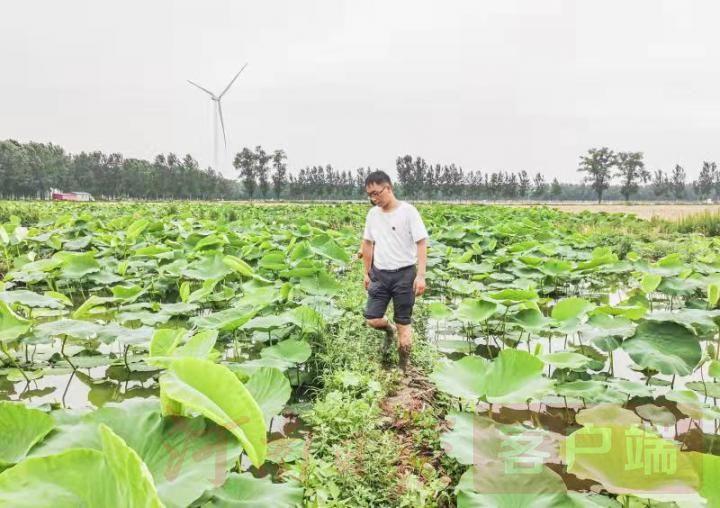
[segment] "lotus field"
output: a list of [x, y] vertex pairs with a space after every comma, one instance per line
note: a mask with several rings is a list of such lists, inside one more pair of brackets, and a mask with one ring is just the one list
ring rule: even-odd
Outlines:
[[381, 363], [380, 334], [364, 326], [362, 264], [355, 259], [368, 206], [356, 204], [62, 203], [0, 203], [0, 507], [411, 506], [507, 507], [720, 506], [720, 367], [719, 354], [720, 241], [702, 235], [662, 233], [656, 224], [619, 214], [568, 214], [549, 209], [432, 204], [418, 206], [429, 230], [428, 291], [416, 305], [412, 379], [404, 381], [396, 366]]

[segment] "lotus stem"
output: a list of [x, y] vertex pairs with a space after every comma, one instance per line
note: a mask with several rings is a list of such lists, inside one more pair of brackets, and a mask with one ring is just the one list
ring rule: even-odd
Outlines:
[[70, 361], [69, 357], [65, 354], [64, 350], [67, 338], [67, 336], [65, 336], [62, 340], [61, 349], [60, 354], [61, 352], [61, 355], [67, 362], [71, 367], [73, 370], [73, 375], [75, 370], [77, 370], [77, 369], [74, 364]]
[[124, 365], [128, 372], [130, 372], [130, 368], [127, 359], [127, 355], [130, 348], [130, 346], [129, 344], [124, 347], [123, 357]]
[[29, 385], [30, 380], [25, 373], [19, 366], [14, 356], [10, 354], [5, 343], [0, 341], [0, 346], [3, 352], [11, 363], [21, 374]]

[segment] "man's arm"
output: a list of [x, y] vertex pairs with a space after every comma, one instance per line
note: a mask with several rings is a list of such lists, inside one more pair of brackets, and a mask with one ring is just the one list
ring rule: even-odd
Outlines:
[[361, 248], [361, 252], [364, 268], [364, 286], [367, 291], [370, 282], [369, 273], [372, 263], [374, 244], [371, 240], [363, 239], [362, 247]]
[[417, 248], [417, 274], [413, 285], [416, 296], [423, 294], [426, 288], [425, 273], [426, 275], [427, 247], [427, 238], [424, 238], [416, 242]]

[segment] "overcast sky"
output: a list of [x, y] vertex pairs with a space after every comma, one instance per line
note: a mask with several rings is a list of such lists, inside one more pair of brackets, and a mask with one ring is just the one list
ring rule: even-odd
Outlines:
[[227, 1], [37, 1], [4, 3], [0, 20], [0, 139], [52, 141], [73, 152], [96, 149], [149, 159], [159, 152], [191, 153], [204, 167], [213, 163], [213, 113], [211, 99], [185, 82], [189, 78], [218, 93], [246, 61], [248, 66], [223, 101], [230, 153], [260, 144], [267, 150], [286, 149], [291, 169], [328, 162], [340, 170], [366, 166], [393, 169], [397, 155], [409, 153], [433, 162], [456, 163], [468, 169], [541, 171], [550, 178], [576, 182], [578, 155], [594, 145], [645, 152], [648, 169], [670, 169], [679, 162], [693, 178], [703, 160], [720, 160], [720, 39], [717, 35], [720, 2], [684, 0], [569, 0], [427, 1], [423, 0]]

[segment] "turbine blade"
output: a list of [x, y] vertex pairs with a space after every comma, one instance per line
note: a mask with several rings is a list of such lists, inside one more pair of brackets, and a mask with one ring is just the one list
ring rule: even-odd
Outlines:
[[223, 116], [222, 111], [221, 102], [218, 100], [217, 102], [218, 110], [222, 131], [224, 142], [225, 149], [227, 149], [227, 142], [225, 128]]
[[219, 96], [221, 99], [224, 95], [230, 88], [237, 78], [247, 65], [247, 63], [245, 63], [238, 73], [235, 76], [226, 87]]
[[205, 88], [196, 83], [192, 82], [194, 81], [187, 80], [188, 82], [189, 83], [200, 89], [208, 94], [212, 97], [215, 97], [215, 95], [211, 92]]

